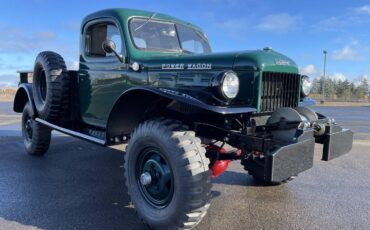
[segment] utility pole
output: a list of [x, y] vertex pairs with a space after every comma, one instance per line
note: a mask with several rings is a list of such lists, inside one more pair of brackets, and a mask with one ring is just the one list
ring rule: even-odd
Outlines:
[[323, 50], [324, 58], [324, 65], [323, 74], [322, 89], [322, 103], [324, 103], [325, 99], [325, 87], [326, 71], [326, 61], [327, 51], [325, 50]]

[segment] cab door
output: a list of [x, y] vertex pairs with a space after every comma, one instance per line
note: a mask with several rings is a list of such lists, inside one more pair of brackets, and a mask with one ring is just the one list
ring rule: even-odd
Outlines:
[[102, 45], [105, 40], [112, 40], [116, 46], [116, 51], [124, 57], [126, 57], [125, 43], [121, 27], [118, 23], [111, 19], [106, 19], [102, 20], [95, 20], [87, 23], [83, 30], [81, 45], [79, 87], [80, 103], [81, 119], [87, 124], [104, 128], [106, 127], [107, 120], [114, 103], [127, 87], [128, 64], [122, 62], [113, 54], [108, 54], [103, 50]]

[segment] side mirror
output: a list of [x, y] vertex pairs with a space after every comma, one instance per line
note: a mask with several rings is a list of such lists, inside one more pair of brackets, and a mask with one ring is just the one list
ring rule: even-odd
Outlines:
[[118, 54], [116, 50], [116, 46], [114, 42], [111, 40], [105, 40], [102, 45], [102, 49], [108, 54], [114, 53], [116, 57], [117, 57], [119, 61], [123, 63], [124, 61], [124, 57], [122, 55]]
[[115, 43], [111, 40], [105, 40], [102, 45], [103, 50], [107, 53], [109, 54], [114, 52], [116, 50], [116, 46]]

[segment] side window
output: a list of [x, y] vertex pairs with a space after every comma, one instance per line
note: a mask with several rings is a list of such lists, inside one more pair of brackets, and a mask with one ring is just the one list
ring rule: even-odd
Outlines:
[[112, 40], [116, 45], [116, 51], [121, 54], [122, 50], [122, 41], [120, 31], [117, 26], [112, 23], [99, 23], [91, 25], [87, 28], [85, 36], [85, 52], [86, 56], [91, 57], [105, 57], [114, 56], [114, 54], [108, 54], [103, 51], [102, 45], [105, 40]]

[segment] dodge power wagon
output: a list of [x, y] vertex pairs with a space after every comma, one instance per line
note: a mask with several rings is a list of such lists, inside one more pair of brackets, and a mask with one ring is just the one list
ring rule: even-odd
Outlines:
[[[163, 14], [129, 9], [108, 9], [91, 14], [84, 18], [80, 32], [79, 71], [68, 71], [63, 59], [59, 54], [49, 51], [41, 52], [36, 59], [33, 71], [20, 72], [20, 83], [14, 102], [14, 111], [22, 114], [22, 130], [26, 152], [32, 155], [43, 155], [48, 151], [52, 129], [103, 146], [126, 144], [124, 168], [124, 175], [129, 195], [140, 219], [151, 228], [162, 229], [191, 229], [201, 221], [209, 209], [212, 179], [224, 172], [230, 161], [239, 160], [247, 172], [255, 179], [267, 185], [284, 183], [313, 166], [315, 142], [323, 145], [322, 160], [327, 161], [349, 152], [352, 148], [353, 132], [342, 128], [333, 120], [306, 107], [299, 106], [299, 102], [309, 95], [311, 84], [309, 78], [300, 74], [294, 61], [270, 48], [248, 51], [221, 53], [212, 53], [207, 36], [195, 25]], [[32, 83], [26, 77], [32, 74]]]

